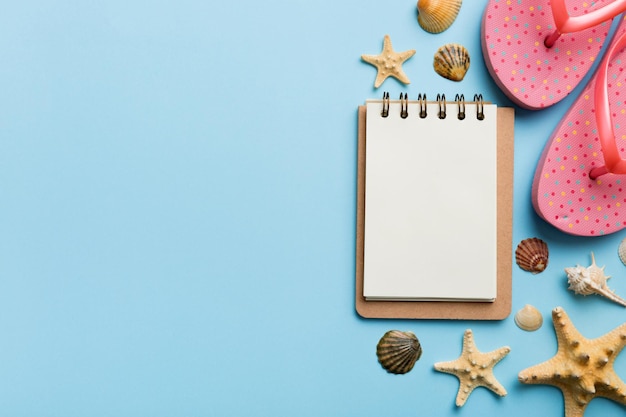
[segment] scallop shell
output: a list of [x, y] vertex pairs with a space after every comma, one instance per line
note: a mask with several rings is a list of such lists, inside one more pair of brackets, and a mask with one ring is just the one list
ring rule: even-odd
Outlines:
[[435, 72], [436, 72], [443, 77], [453, 81], [461, 81], [464, 77], [468, 70], [470, 65], [470, 56], [466, 48], [459, 44], [447, 44], [440, 47], [435, 54], [433, 65]]
[[521, 309], [517, 312], [514, 318], [516, 325], [523, 330], [528, 331], [534, 331], [538, 329], [542, 326], [543, 322], [543, 318], [541, 314], [537, 308], [531, 305], [527, 304]]
[[385, 370], [391, 373], [398, 374], [404, 374], [410, 371], [413, 367], [415, 363], [420, 357], [422, 353], [422, 349], [418, 339], [414, 333], [408, 331], [390, 330], [381, 338], [377, 346], [377, 352], [378, 360]]
[[626, 238], [624, 238], [621, 242], [618, 248], [618, 255], [623, 264], [626, 265]]
[[548, 264], [548, 259], [549, 253], [547, 244], [539, 238], [533, 237], [521, 241], [516, 248], [515, 255], [516, 262], [519, 267], [526, 271], [536, 274], [544, 271]]
[[417, 5], [418, 16], [417, 17], [419, 25], [426, 31], [434, 34], [443, 32], [450, 27], [455, 20], [461, 7], [462, 0], [418, 0]]

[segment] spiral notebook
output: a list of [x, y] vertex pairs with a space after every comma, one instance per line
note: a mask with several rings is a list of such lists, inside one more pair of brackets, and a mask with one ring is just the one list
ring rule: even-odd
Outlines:
[[386, 93], [382, 100], [369, 100], [359, 110], [359, 186], [357, 248], [357, 310], [364, 317], [439, 318], [504, 318], [510, 313], [513, 109], [498, 109], [495, 104], [485, 103], [480, 95], [467, 102], [461, 94], [448, 102], [443, 94], [430, 102], [421, 94], [417, 100], [409, 100], [405, 94], [392, 101]]

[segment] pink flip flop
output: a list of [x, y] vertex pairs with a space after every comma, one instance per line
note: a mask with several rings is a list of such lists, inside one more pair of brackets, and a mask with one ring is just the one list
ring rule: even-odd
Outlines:
[[525, 108], [535, 110], [555, 104], [568, 95], [586, 75], [600, 51], [610, 29], [612, 19], [626, 10], [626, 0], [599, 0], [595, 1], [567, 0], [489, 0], [484, 13], [482, 23], [482, 47], [484, 60], [492, 77], [501, 90], [516, 104]]
[[532, 200], [536, 212], [546, 221], [566, 233], [583, 236], [595, 236], [613, 233], [626, 227], [626, 51], [626, 21], [622, 20], [598, 70], [556, 128], [546, 145], [538, 164], [533, 183]]

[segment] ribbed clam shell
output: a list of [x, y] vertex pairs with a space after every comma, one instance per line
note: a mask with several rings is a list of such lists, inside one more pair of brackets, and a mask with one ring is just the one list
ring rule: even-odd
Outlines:
[[433, 33], [441, 33], [450, 27], [455, 20], [461, 7], [462, 0], [418, 0], [417, 5], [418, 15], [417, 17], [419, 25], [428, 32]]
[[422, 349], [418, 339], [414, 333], [408, 331], [390, 330], [381, 338], [377, 346], [377, 352], [378, 360], [385, 370], [391, 373], [398, 374], [404, 374], [410, 371], [413, 367], [415, 363], [420, 357], [422, 353]]
[[626, 238], [624, 238], [620, 243], [618, 249], [618, 255], [623, 264], [626, 265]]
[[516, 248], [515, 255], [517, 265], [524, 270], [536, 274], [545, 270], [548, 264], [549, 253], [547, 244], [539, 238], [533, 237], [521, 241]]
[[470, 65], [470, 57], [469, 53], [465, 47], [459, 44], [447, 44], [440, 47], [435, 54], [434, 57], [433, 67], [436, 72], [443, 77], [453, 81], [461, 81], [464, 77], [468, 70]]
[[514, 318], [516, 325], [523, 330], [528, 331], [534, 331], [538, 329], [542, 326], [543, 322], [543, 318], [541, 314], [538, 309], [531, 305], [527, 304], [521, 309], [517, 312]]

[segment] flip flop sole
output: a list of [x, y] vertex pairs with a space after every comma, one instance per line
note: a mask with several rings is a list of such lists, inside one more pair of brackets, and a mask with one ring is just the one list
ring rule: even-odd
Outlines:
[[[569, 234], [585, 236], [597, 236], [616, 232], [626, 227], [626, 175], [606, 174], [593, 181], [588, 175], [592, 168], [605, 165], [597, 129], [594, 101], [594, 89], [596, 76], [594, 76], [570, 108], [552, 134], [546, 145], [538, 163], [532, 187], [532, 201], [536, 212], [545, 220], [559, 229]], [[614, 55], [609, 63], [608, 78], [609, 108], [619, 152], [622, 157], [626, 156], [626, 49]], [[616, 31], [616, 38], [626, 32], [626, 22], [623, 21]]]
[[[586, 75], [599, 53], [611, 27], [611, 20], [575, 33], [563, 34], [551, 49], [544, 46], [544, 39], [556, 29], [549, 1], [503, 0], [490, 0], [485, 9], [482, 24], [482, 45], [484, 61], [492, 77], [501, 90], [516, 104], [524, 108], [536, 110], [553, 105], [568, 95]], [[583, 14], [599, 9], [612, 1], [606, 0], [584, 2], [568, 0], [568, 9], [574, 14]]]

